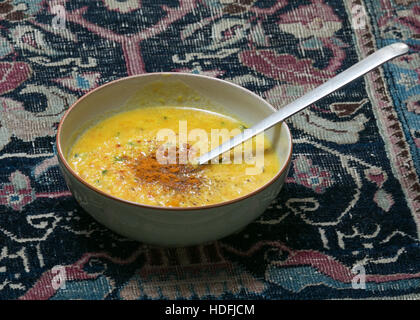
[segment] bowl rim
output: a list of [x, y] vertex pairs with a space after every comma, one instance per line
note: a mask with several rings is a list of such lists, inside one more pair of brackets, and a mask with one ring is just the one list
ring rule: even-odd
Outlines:
[[288, 135], [289, 145], [287, 159], [283, 164], [275, 176], [262, 186], [253, 191], [238, 198], [213, 204], [193, 207], [168, 207], [149, 205], [123, 199], [110, 194], [103, 191], [90, 184], [84, 180], [72, 169], [64, 156], [61, 145], [60, 139], [62, 127], [67, 117], [79, 103], [95, 92], [117, 83], [135, 78], [145, 77], [149, 76], [180, 75], [190, 77], [197, 77], [212, 81], [218, 81], [225, 85], [233, 86], [247, 94], [253, 96], [270, 108], [274, 112], [278, 111], [273, 106], [260, 96], [253, 92], [239, 85], [229, 81], [205, 75], [180, 72], [154, 72], [148, 73], [133, 75], [116, 79], [106, 83], [90, 91], [79, 98], [66, 110], [59, 123], [56, 136], [56, 143], [58, 158], [59, 162], [64, 165], [65, 169], [77, 180], [89, 189], [101, 195], [113, 200], [136, 207], [159, 210], [180, 211], [194, 211], [210, 209], [228, 205], [244, 200], [264, 190], [276, 181], [284, 172], [290, 164], [293, 150], [293, 142], [290, 130], [286, 122], [282, 121], [281, 126], [285, 126], [286, 131]]

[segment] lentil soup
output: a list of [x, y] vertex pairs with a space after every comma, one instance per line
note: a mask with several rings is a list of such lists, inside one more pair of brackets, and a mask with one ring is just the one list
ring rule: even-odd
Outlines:
[[[159, 131], [164, 128], [180, 133], [180, 122], [187, 124], [189, 132], [195, 129], [204, 130], [210, 138], [213, 129], [226, 129], [230, 132], [243, 130], [247, 126], [237, 119], [218, 113], [195, 108], [172, 106], [138, 108], [109, 116], [83, 132], [75, 142], [67, 157], [68, 162], [78, 175], [88, 183], [105, 192], [117, 197], [142, 204], [166, 207], [194, 207], [214, 204], [239, 198], [254, 191], [269, 182], [279, 171], [280, 162], [268, 139], [264, 136], [264, 162], [259, 174], [247, 174], [248, 170], [256, 165], [245, 162], [225, 164], [210, 164], [199, 166], [190, 163], [160, 164], [155, 153], [167, 142], [157, 139]], [[176, 154], [178, 158], [183, 150], [200, 156], [196, 147], [197, 143], [187, 135], [187, 143], [183, 145], [177, 144], [171, 147], [176, 148]], [[255, 151], [255, 139], [242, 149], [251, 148]]]

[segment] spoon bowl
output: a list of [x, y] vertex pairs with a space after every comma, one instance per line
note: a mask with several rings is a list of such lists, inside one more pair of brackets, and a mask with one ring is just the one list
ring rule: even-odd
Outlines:
[[224, 107], [224, 113], [234, 115], [246, 123], [253, 124], [274, 113], [276, 109], [260, 97], [248, 90], [230, 82], [201, 75], [178, 73], [150, 73], [120, 79], [101, 86], [82, 97], [68, 109], [59, 124], [56, 143], [59, 165], [68, 187], [81, 207], [95, 219], [112, 230], [126, 237], [150, 244], [173, 247], [194, 245], [219, 239], [229, 235], [243, 228], [261, 215], [275, 198], [284, 184], [290, 166], [292, 153], [292, 139], [288, 126], [284, 123], [272, 127], [266, 134], [280, 160], [280, 169], [265, 185], [242, 197], [212, 205], [192, 207], [166, 207], [147, 205], [125, 200], [104, 192], [82, 179], [71, 167], [67, 159], [70, 149], [83, 130], [102, 118], [104, 114], [111, 114], [125, 111], [126, 102], [143, 87], [155, 82], [161, 82], [167, 86], [179, 81]]

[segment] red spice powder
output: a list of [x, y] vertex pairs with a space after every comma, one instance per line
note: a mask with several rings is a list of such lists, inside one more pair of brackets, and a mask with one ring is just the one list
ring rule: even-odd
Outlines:
[[[129, 161], [129, 165], [134, 172], [136, 177], [141, 182], [151, 184], [155, 183], [164, 187], [164, 188], [174, 190], [180, 192], [186, 192], [198, 189], [203, 182], [203, 179], [198, 172], [202, 169], [198, 166], [194, 166], [190, 164], [163, 164], [159, 162], [156, 156], [156, 152], [152, 152], [147, 155], [141, 154], [137, 157]], [[180, 155], [178, 147], [176, 150], [177, 161]], [[187, 150], [190, 148], [187, 145]]]

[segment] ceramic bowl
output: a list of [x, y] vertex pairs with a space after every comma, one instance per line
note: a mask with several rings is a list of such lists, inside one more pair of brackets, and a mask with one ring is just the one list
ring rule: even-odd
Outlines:
[[241, 229], [261, 215], [275, 198], [283, 186], [290, 166], [292, 151], [292, 141], [289, 129], [285, 123], [278, 125], [265, 132], [283, 163], [275, 176], [267, 183], [251, 193], [234, 200], [207, 206], [181, 208], [150, 206], [124, 200], [103, 192], [81, 179], [67, 162], [66, 157], [75, 140], [75, 134], [100, 117], [105, 113], [122, 111], [126, 101], [142, 87], [152, 82], [159, 81], [165, 82], [180, 81], [224, 107], [228, 113], [252, 125], [276, 111], [269, 103], [250, 91], [235, 84], [222, 80], [200, 75], [177, 73], [150, 73], [123, 78], [101, 86], [83, 96], [70, 107], [64, 115], [59, 125], [56, 139], [59, 165], [68, 187], [81, 207], [99, 222], [119, 234], [149, 244], [165, 246], [188, 246], [216, 240], [231, 234]]

